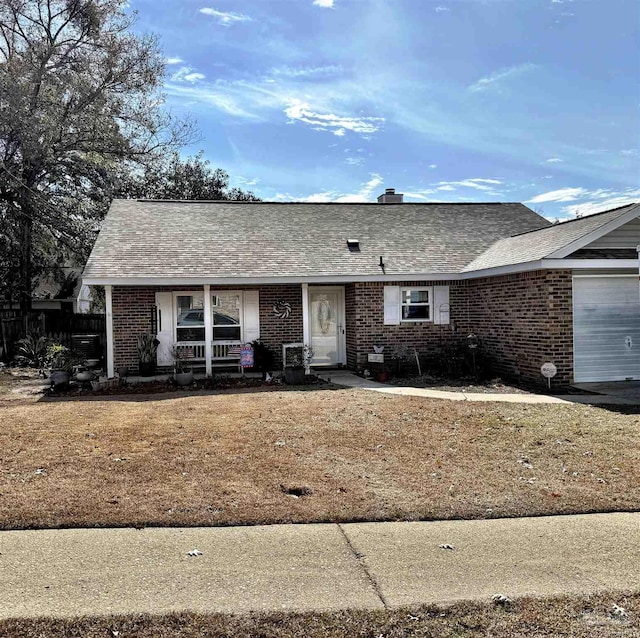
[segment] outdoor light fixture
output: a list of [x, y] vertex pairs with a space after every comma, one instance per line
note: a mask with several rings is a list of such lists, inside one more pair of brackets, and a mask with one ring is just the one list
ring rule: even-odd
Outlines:
[[383, 256], [380, 256], [380, 258], [379, 265], [382, 270], [383, 274], [386, 274], [385, 269], [385, 265], [383, 261]]

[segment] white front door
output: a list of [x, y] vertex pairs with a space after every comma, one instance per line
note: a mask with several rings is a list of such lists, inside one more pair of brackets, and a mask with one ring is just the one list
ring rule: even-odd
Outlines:
[[345, 348], [344, 287], [309, 287], [309, 300], [310, 344], [314, 354], [311, 365], [336, 365], [345, 364], [346, 358]]

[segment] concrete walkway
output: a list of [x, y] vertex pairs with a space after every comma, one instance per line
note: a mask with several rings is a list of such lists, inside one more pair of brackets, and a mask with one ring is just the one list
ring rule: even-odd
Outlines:
[[333, 370], [328, 372], [317, 373], [320, 378], [342, 386], [369, 390], [391, 395], [412, 396], [459, 401], [482, 401], [535, 404], [567, 404], [574, 403], [596, 405], [637, 405], [640, 401], [640, 393], [637, 398], [627, 397], [621, 391], [615, 396], [606, 394], [602, 395], [559, 395], [555, 396], [529, 393], [472, 393], [452, 391], [445, 391], [423, 388], [395, 386], [381, 383], [360, 377], [350, 371], [340, 370]]
[[[423, 603], [443, 603], [461, 599], [488, 600], [495, 592], [512, 596], [594, 592], [609, 589], [640, 589], [640, 514], [621, 513], [574, 516], [470, 521], [259, 526], [255, 527], [52, 530], [0, 532], [0, 618], [169, 611], [230, 612], [293, 610], [371, 609]], [[191, 557], [186, 553], [197, 548], [203, 555]], [[446, 543], [455, 549], [439, 548]]]

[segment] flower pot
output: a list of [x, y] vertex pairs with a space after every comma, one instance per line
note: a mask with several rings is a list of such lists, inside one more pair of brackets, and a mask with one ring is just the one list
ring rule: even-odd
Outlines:
[[70, 376], [69, 372], [62, 370], [52, 370], [50, 376], [51, 385], [54, 387], [60, 387], [68, 385], [70, 380]]
[[156, 363], [152, 361], [145, 362], [140, 361], [139, 364], [139, 375], [145, 377], [154, 376], [156, 369]]
[[90, 371], [81, 371], [83, 372], [78, 372], [76, 375], [76, 380], [79, 382], [83, 383], [91, 381], [94, 377], [94, 373]]
[[128, 367], [126, 366], [122, 366], [117, 368], [117, 372], [119, 377], [123, 379], [127, 377], [129, 373]]
[[304, 383], [305, 379], [305, 372], [304, 368], [291, 368], [287, 367], [289, 368], [285, 368], [285, 383], [293, 385], [300, 385]]
[[389, 372], [387, 371], [381, 371], [376, 374], [376, 381], [381, 383], [385, 383], [388, 381], [389, 377]]
[[179, 386], [187, 386], [192, 384], [194, 380], [194, 375], [192, 371], [187, 372], [176, 373], [174, 376], [175, 383]]

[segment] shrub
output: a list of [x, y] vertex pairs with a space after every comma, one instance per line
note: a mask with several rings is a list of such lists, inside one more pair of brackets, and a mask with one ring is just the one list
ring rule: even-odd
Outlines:
[[33, 335], [30, 335], [18, 341], [18, 350], [17, 359], [20, 365], [37, 368], [41, 368], [47, 363], [47, 354], [49, 342], [46, 338], [42, 336], [38, 337]]

